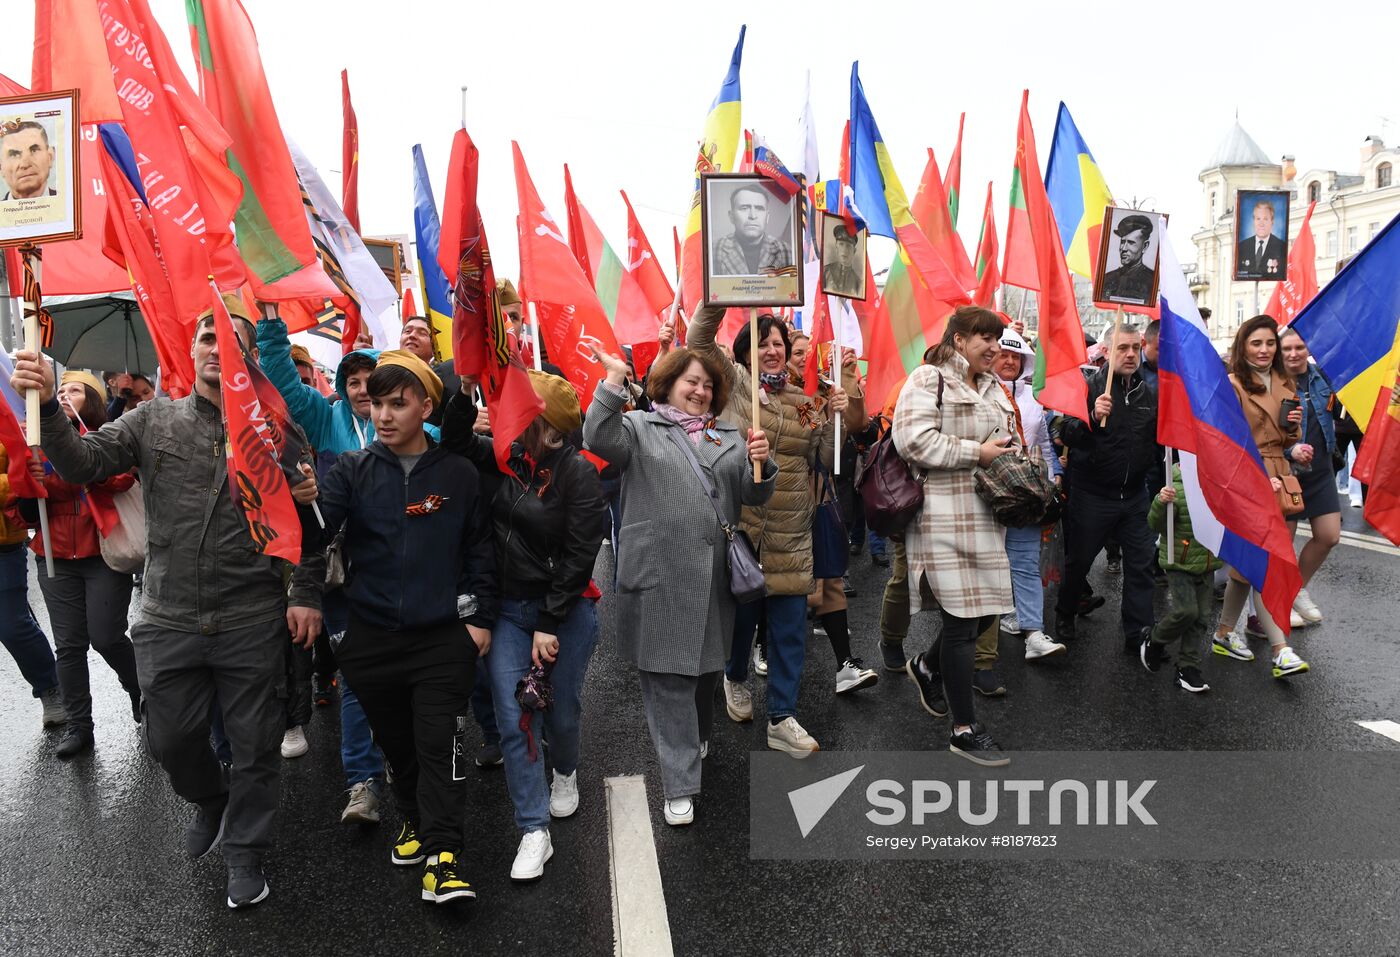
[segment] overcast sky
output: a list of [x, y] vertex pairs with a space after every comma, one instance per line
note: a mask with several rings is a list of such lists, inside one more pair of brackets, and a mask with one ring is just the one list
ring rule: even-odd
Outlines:
[[[859, 59], [867, 96], [909, 195], [915, 191], [929, 145], [944, 165], [953, 148], [959, 111], [967, 111], [959, 232], [974, 247], [988, 179], [993, 181], [998, 227], [1003, 230], [1020, 92], [1028, 86], [1042, 167], [1049, 155], [1056, 104], [1065, 99], [1118, 200], [1171, 213], [1171, 236], [1182, 262], [1195, 260], [1189, 237], [1205, 219], [1198, 174], [1239, 113], [1241, 123], [1271, 157], [1294, 154], [1300, 172], [1316, 166], [1354, 172], [1362, 139], [1374, 132], [1393, 145], [1400, 139], [1400, 92], [1392, 66], [1400, 7], [1372, 2], [1343, 23], [1317, 4], [1236, 5], [1183, 0], [1167, 5], [1093, 1], [1068, 4], [897, 2], [705, 5], [607, 0], [579, 3], [454, 0], [243, 0], [255, 26], [281, 123], [338, 190], [341, 134], [339, 70], [347, 66], [361, 133], [361, 212], [366, 234], [412, 233], [411, 145], [422, 142], [440, 204], [452, 134], [460, 121], [460, 87], [469, 86], [467, 126], [482, 152], [481, 199], [499, 274], [514, 275], [516, 198], [509, 142], [517, 138], [544, 200], [562, 223], [562, 163], [569, 162], [577, 192], [618, 252], [625, 251], [625, 211], [616, 190], [626, 188], [663, 263], [670, 263], [671, 231], [688, 207], [696, 140], [729, 58], [745, 8], [748, 30], [742, 74], [743, 124], [760, 132], [789, 164], [798, 162], [797, 127], [808, 69], [824, 174], [835, 176], [841, 127], [848, 113], [850, 61]], [[5, 0], [8, 32], [0, 49], [0, 72], [28, 84], [32, 43], [31, 0]], [[182, 0], [149, 0], [178, 55], [193, 69]], [[877, 271], [890, 255], [871, 246]]]

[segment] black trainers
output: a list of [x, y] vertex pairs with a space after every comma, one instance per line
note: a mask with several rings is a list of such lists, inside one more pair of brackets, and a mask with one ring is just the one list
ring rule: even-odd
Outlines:
[[91, 750], [94, 746], [94, 735], [92, 730], [73, 725], [69, 725], [55, 750], [55, 755], [63, 760], [71, 759], [84, 752]]
[[477, 894], [470, 884], [459, 872], [460, 863], [453, 852], [444, 851], [428, 859], [422, 879], [421, 899], [425, 901], [438, 904], [459, 900], [474, 900]]
[[942, 718], [947, 716], [948, 707], [941, 683], [941, 676], [926, 672], [921, 664], [923, 656], [915, 656], [906, 662], [905, 671], [918, 688], [921, 704], [926, 711], [935, 717]]
[[250, 907], [263, 901], [269, 894], [270, 890], [260, 865], [232, 865], [228, 867], [227, 892], [227, 906], [231, 909]]
[[1079, 601], [1077, 611], [1078, 616], [1087, 616], [1106, 603], [1106, 599], [1102, 595], [1093, 594], [1082, 597]]
[[421, 863], [425, 860], [427, 856], [417, 835], [415, 826], [412, 822], [405, 820], [400, 832], [391, 849], [391, 863], [400, 866], [409, 866]]
[[1074, 616], [1065, 616], [1057, 614], [1055, 635], [1057, 640], [1062, 642], [1071, 641], [1077, 638], [1077, 624]]
[[224, 832], [224, 814], [227, 804], [227, 795], [218, 803], [209, 807], [202, 805], [198, 806], [193, 820], [187, 825], [185, 833], [185, 848], [187, 856], [193, 859], [202, 858], [220, 843]]
[[1194, 693], [1203, 693], [1209, 690], [1209, 685], [1205, 682], [1199, 669], [1190, 665], [1182, 667], [1178, 667], [1176, 671], [1176, 682], [1178, 686], [1187, 691]]
[[1156, 673], [1162, 664], [1171, 660], [1164, 644], [1152, 641], [1150, 631], [1145, 631], [1139, 646], [1139, 657], [1143, 665], [1148, 671]]
[[880, 647], [884, 666], [887, 671], [894, 672], [901, 672], [905, 670], [905, 661], [902, 645], [881, 640]]
[[950, 751], [983, 767], [1000, 767], [1009, 765], [1011, 759], [1002, 753], [999, 746], [979, 723], [972, 725], [970, 729], [950, 735], [949, 744]]
[[872, 554], [871, 558], [872, 564], [876, 567], [885, 568], [889, 567], [890, 563], [888, 556], [882, 553], [877, 554]]
[[992, 669], [974, 671], [973, 687], [976, 691], [985, 696], [994, 697], [1005, 695], [1006, 690], [1001, 680]]
[[476, 766], [482, 768], [503, 766], [503, 755], [499, 743], [484, 743], [478, 751], [475, 760]]
[[327, 675], [313, 674], [313, 698], [315, 706], [322, 707], [330, 705], [334, 699], [334, 693], [336, 686], [336, 679], [334, 675]]

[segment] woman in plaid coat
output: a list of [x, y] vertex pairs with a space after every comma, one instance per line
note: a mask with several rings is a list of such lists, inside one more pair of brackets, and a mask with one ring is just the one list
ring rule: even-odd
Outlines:
[[991, 371], [1004, 326], [996, 313], [976, 306], [963, 306], [950, 316], [942, 339], [927, 364], [911, 373], [899, 396], [892, 425], [894, 444], [906, 461], [923, 473], [924, 507], [906, 532], [905, 549], [908, 563], [911, 600], [935, 601], [940, 609], [942, 630], [929, 651], [906, 662], [906, 671], [919, 687], [923, 707], [938, 718], [954, 714], [950, 750], [984, 766], [1001, 766], [1010, 762], [975, 718], [972, 696], [975, 640], [993, 618], [1014, 609], [1004, 528], [996, 522], [990, 509], [974, 492], [973, 470], [1016, 448], [1013, 407]]

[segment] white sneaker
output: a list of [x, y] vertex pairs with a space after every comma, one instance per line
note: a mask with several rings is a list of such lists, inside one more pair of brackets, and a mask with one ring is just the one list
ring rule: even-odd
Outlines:
[[1310, 624], [1320, 623], [1323, 619], [1320, 609], [1312, 599], [1305, 588], [1300, 590], [1293, 605], [1293, 610]]
[[1212, 640], [1212, 650], [1216, 654], [1242, 661], [1253, 661], [1255, 656], [1245, 640], [1237, 631], [1231, 631], [1225, 635], [1215, 634]]
[[510, 875], [511, 879], [517, 881], [525, 881], [538, 879], [543, 875], [545, 863], [552, 857], [553, 852], [550, 834], [546, 828], [525, 832], [520, 842]]
[[793, 716], [788, 716], [775, 725], [769, 723], [767, 729], [767, 746], [771, 749], [785, 752], [799, 759], [804, 758], [820, 749], [816, 740], [806, 732]]
[[1294, 653], [1290, 647], [1285, 646], [1272, 660], [1272, 673], [1275, 678], [1283, 678], [1295, 674], [1303, 673], [1310, 670], [1309, 664]]
[[761, 677], [766, 677], [768, 674], [768, 664], [761, 645], [755, 643], [752, 656], [752, 668], [755, 674]]
[[843, 694], [876, 684], [879, 679], [878, 674], [873, 670], [864, 667], [860, 659], [852, 657], [847, 659], [842, 665], [836, 676], [836, 685], [835, 690], [837, 694]]
[[341, 823], [368, 824], [378, 824], [380, 820], [380, 798], [370, 780], [356, 782], [350, 789], [347, 804], [341, 815]]
[[1053, 640], [1042, 631], [1036, 630], [1028, 633], [1025, 638], [1025, 657], [1027, 661], [1060, 654], [1066, 652], [1066, 646]]
[[550, 799], [550, 814], [552, 818], [568, 818], [578, 810], [579, 798], [577, 779], [577, 771], [569, 774], [562, 774], [556, 770], [553, 775]]
[[299, 758], [308, 752], [309, 746], [303, 727], [297, 726], [285, 731], [281, 744], [281, 756], [285, 759]]
[[1000, 630], [1008, 634], [1017, 635], [1022, 631], [1018, 617], [1014, 614], [1008, 614], [1002, 616], [1000, 620]]
[[750, 691], [745, 685], [731, 682], [727, 675], [722, 678], [726, 710], [731, 720], [740, 723], [751, 721], [753, 716], [752, 697]]
[[664, 800], [664, 817], [667, 824], [673, 826], [682, 826], [692, 824], [694, 817], [694, 802], [690, 796]]

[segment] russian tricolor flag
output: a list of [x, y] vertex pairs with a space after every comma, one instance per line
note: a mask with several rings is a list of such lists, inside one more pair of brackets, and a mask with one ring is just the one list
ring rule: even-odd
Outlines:
[[1158, 367], [1158, 443], [1177, 449], [1194, 533], [1202, 544], [1246, 578], [1263, 595], [1264, 605], [1286, 635], [1292, 604], [1302, 584], [1291, 539], [1254, 440], [1224, 366], [1211, 343], [1170, 243], [1164, 234], [1159, 261], [1161, 322]]

